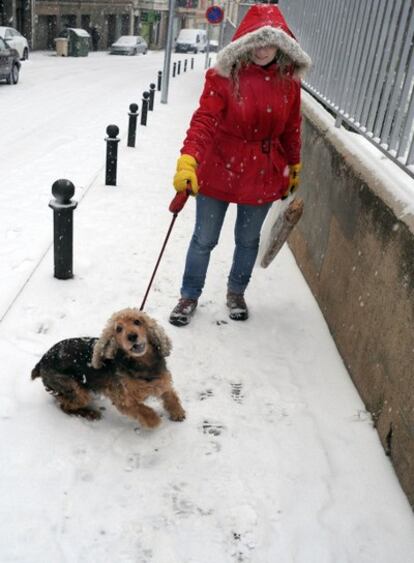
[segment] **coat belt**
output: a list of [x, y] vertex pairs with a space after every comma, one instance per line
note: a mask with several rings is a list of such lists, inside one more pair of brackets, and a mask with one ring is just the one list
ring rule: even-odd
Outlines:
[[266, 154], [270, 153], [271, 146], [272, 142], [272, 139], [270, 138], [266, 138], [261, 141], [261, 147], [262, 153]]
[[261, 150], [263, 154], [269, 154], [271, 151], [272, 146], [276, 146], [279, 144], [279, 140], [276, 138], [272, 137], [268, 137], [260, 140], [254, 141], [246, 141], [249, 143], [256, 143], [260, 145]]
[[270, 154], [272, 146], [276, 146], [280, 145], [280, 140], [276, 137], [268, 137], [263, 139], [253, 140], [244, 139], [223, 131], [222, 134], [227, 137], [231, 139], [236, 139], [242, 142], [249, 144], [257, 144], [260, 146], [262, 154]]

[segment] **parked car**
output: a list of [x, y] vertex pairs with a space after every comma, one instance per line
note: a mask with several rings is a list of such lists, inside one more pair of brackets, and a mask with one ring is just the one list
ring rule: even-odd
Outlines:
[[129, 35], [125, 35], [120, 37], [117, 41], [112, 44], [110, 48], [110, 54], [131, 55], [135, 55], [139, 53], [146, 54], [148, 50], [148, 46], [146, 41], [140, 36]]
[[217, 40], [210, 39], [209, 42], [209, 51], [212, 52], [216, 52], [218, 51], [218, 47], [219, 45]]
[[198, 29], [181, 29], [177, 38], [175, 45], [175, 52], [191, 52], [196, 53], [201, 52], [205, 52], [207, 44], [207, 34], [206, 30]]
[[21, 60], [27, 60], [29, 57], [29, 47], [27, 39], [18, 31], [12, 27], [8, 27], [0, 26], [0, 38], [4, 39], [8, 44], [9, 46], [17, 51]]
[[19, 54], [16, 50], [12, 48], [0, 37], [0, 80], [6, 80], [8, 84], [17, 84], [19, 77], [19, 73], [21, 64], [19, 58]]

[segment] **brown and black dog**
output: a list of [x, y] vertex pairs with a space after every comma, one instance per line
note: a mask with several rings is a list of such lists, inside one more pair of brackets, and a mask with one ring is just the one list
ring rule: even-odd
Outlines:
[[167, 368], [165, 358], [171, 352], [171, 341], [161, 327], [145, 313], [133, 308], [128, 308], [113, 314], [99, 338], [86, 337], [66, 339], [55, 344], [40, 360], [31, 373], [32, 380], [40, 376], [45, 387], [57, 400], [64, 413], [82, 416], [92, 420], [100, 418], [100, 413], [90, 405], [94, 394], [102, 394], [108, 397], [120, 412], [137, 420], [144, 426], [151, 428], [156, 427], [161, 421], [160, 416], [151, 408], [143, 403], [150, 395], [160, 398], [171, 419], [175, 421], [182, 421], [185, 417], [185, 412], [172, 385], [172, 377]]

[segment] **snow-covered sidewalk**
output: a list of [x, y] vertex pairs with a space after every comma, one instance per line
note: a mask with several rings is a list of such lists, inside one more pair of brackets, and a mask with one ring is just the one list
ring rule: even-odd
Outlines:
[[41, 355], [60, 338], [98, 335], [109, 316], [118, 309], [140, 304], [172, 217], [167, 208], [174, 193], [170, 183], [180, 145], [202, 86], [203, 71], [200, 57], [196, 69], [170, 81], [169, 104], [161, 105], [157, 94], [155, 111], [149, 115], [148, 128], [139, 128], [137, 148], [129, 149], [120, 142], [118, 187], [104, 187], [104, 169], [98, 170], [75, 212], [75, 279], [61, 282], [53, 278], [53, 253], [50, 248], [14, 302], [0, 326], [0, 350], [4, 367], [0, 392], [0, 440], [2, 447], [0, 475], [0, 562], [5, 563], [246, 563], [409, 563], [414, 560], [414, 518], [389, 461], [332, 340], [322, 315], [287, 247], [267, 270], [257, 268], [247, 294], [252, 317], [245, 324], [228, 321], [224, 303], [226, 280], [232, 253], [233, 209], [228, 213], [219, 246], [212, 256], [206, 288], [191, 326], [179, 329], [168, 325], [168, 315], [178, 296], [186, 249], [193, 225], [194, 199], [179, 214], [145, 310], [165, 327], [174, 344], [168, 363], [188, 417], [183, 423], [174, 423], [164, 416], [161, 428], [149, 431], [118, 413], [108, 402], [98, 401], [105, 409], [102, 421], [94, 422], [68, 416], [59, 411], [39, 381], [30, 382], [30, 371]]

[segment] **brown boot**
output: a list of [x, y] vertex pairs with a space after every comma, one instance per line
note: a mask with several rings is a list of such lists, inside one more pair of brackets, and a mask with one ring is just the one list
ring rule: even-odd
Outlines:
[[196, 308], [198, 303], [197, 299], [184, 298], [180, 298], [177, 304], [172, 311], [169, 318], [169, 322], [175, 326], [183, 326], [188, 325], [194, 312]]
[[243, 294], [239, 294], [229, 291], [228, 290], [227, 297], [227, 306], [229, 310], [229, 315], [230, 319], [239, 321], [243, 321], [248, 319], [248, 310]]

